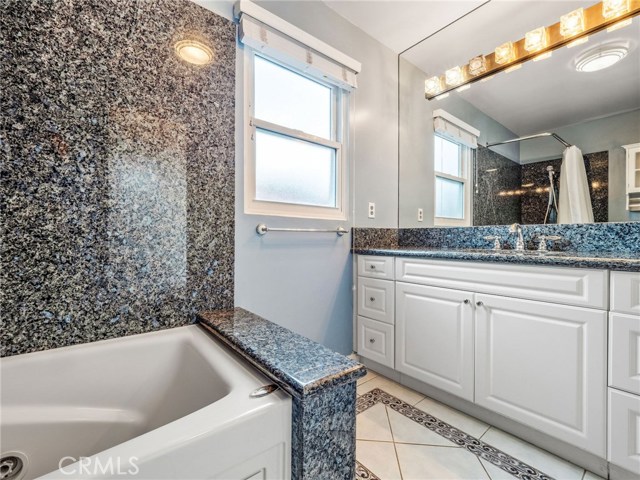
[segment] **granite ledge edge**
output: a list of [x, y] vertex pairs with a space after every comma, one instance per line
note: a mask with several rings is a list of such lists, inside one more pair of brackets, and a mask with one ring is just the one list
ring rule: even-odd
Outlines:
[[[203, 316], [208, 312], [217, 314], [228, 313], [232, 315], [237, 308], [205, 311], [196, 314], [197, 323], [207, 331], [248, 362], [290, 394], [303, 400], [307, 397], [321, 392], [327, 389], [355, 382], [366, 374], [367, 370], [364, 365], [336, 352], [334, 354], [343, 356], [351, 365], [339, 371], [335, 371], [308, 383], [303, 384], [295, 379], [294, 374], [274, 367], [255, 355], [252, 355], [248, 348], [244, 348], [237, 339], [226, 334]], [[245, 309], [240, 309], [266, 322], [274, 323]], [[308, 341], [326, 348], [313, 340], [303, 337]], [[298, 335], [283, 327], [277, 326], [288, 331], [293, 335]]]

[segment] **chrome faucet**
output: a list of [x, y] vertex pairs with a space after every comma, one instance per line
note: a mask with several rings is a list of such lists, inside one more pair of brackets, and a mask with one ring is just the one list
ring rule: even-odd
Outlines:
[[519, 223], [515, 223], [510, 226], [509, 231], [511, 233], [517, 233], [517, 238], [515, 251], [524, 251], [525, 249], [524, 240], [523, 238], [522, 227]]

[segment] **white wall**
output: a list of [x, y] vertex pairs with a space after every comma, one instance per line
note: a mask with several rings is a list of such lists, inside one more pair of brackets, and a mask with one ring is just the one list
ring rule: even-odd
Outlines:
[[[350, 253], [350, 234], [340, 238], [332, 234], [269, 233], [262, 238], [255, 234], [255, 227], [260, 222], [276, 227], [333, 228], [340, 224], [347, 229], [353, 226], [397, 227], [398, 177], [397, 172], [397, 55], [342, 18], [321, 2], [268, 2], [257, 3], [363, 63], [362, 73], [358, 75], [358, 89], [353, 93], [354, 109], [352, 119], [352, 195], [349, 220], [345, 222], [309, 220], [247, 215], [243, 213], [242, 89], [241, 65], [243, 54], [242, 45], [238, 51], [239, 63], [237, 116], [236, 223], [235, 295], [236, 305], [247, 309], [344, 354], [352, 352], [352, 259]], [[368, 201], [376, 202], [377, 216], [372, 221], [366, 217]]]

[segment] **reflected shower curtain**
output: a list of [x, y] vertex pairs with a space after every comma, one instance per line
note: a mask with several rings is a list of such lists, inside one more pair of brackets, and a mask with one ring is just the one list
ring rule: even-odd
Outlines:
[[593, 223], [594, 219], [589, 190], [589, 187], [582, 152], [575, 146], [570, 146], [564, 152], [560, 175], [560, 192], [558, 210], [558, 223]]

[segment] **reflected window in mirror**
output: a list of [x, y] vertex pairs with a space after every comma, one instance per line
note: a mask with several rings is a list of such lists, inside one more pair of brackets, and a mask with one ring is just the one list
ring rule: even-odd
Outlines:
[[445, 226], [471, 226], [471, 197], [470, 192], [471, 148], [462, 144], [435, 134], [434, 141], [435, 201], [435, 224]]

